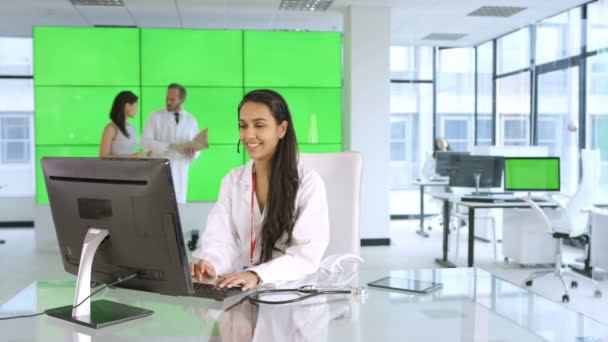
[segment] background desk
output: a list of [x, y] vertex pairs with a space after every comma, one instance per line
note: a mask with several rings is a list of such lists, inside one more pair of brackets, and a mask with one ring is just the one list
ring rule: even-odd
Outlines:
[[424, 215], [425, 217], [424, 208], [424, 188], [427, 187], [442, 186], [446, 186], [450, 183], [446, 180], [436, 181], [423, 180], [419, 180], [411, 183], [419, 187], [420, 207], [420, 223], [419, 230], [416, 231], [417, 234], [427, 238], [429, 234], [425, 232], [424, 227]]
[[[468, 255], [467, 263], [470, 268], [474, 265], [474, 244], [475, 222], [475, 209], [486, 209], [499, 208], [503, 209], [516, 208], [529, 208], [530, 206], [525, 202], [496, 202], [494, 203], [461, 201], [461, 195], [455, 195], [450, 193], [433, 195], [433, 197], [444, 201], [443, 210], [443, 227], [442, 258], [434, 259], [438, 264], [445, 267], [457, 267], [454, 263], [448, 260], [448, 245], [449, 227], [450, 217], [449, 204], [451, 201], [455, 207], [462, 206], [468, 208], [468, 241], [467, 245]], [[539, 202], [539, 207], [545, 207], [554, 208], [558, 207], [557, 203], [553, 202]]]
[[[439, 281], [445, 285], [443, 289], [430, 295], [422, 296], [379, 289], [368, 288], [368, 296], [363, 303], [344, 296], [321, 296], [313, 300], [287, 305], [271, 306], [265, 305], [255, 306], [245, 303], [224, 313], [221, 303], [198, 298], [172, 297], [120, 289], [110, 290], [101, 297], [156, 311], [152, 316], [97, 330], [44, 316], [0, 322], [0, 340], [39, 341], [275, 341], [546, 341], [591, 341], [608, 339], [608, 326], [573, 311], [562, 305], [536, 295], [480, 269], [461, 268], [453, 269], [390, 271], [391, 276]], [[30, 313], [70, 303], [73, 295], [75, 281], [39, 281], [30, 285], [0, 306], [0, 315]], [[366, 272], [359, 275], [360, 285], [385, 276], [385, 272]]]

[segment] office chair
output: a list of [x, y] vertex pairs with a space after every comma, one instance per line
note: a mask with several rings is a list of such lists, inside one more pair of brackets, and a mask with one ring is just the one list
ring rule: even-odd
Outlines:
[[[608, 241], [608, 235], [606, 229], [608, 226], [608, 210], [604, 209], [593, 209], [591, 212], [592, 216], [591, 231], [591, 237], [593, 242], [590, 249], [591, 255], [591, 262], [592, 266], [591, 275], [592, 279], [595, 280], [596, 272], [597, 268], [608, 269], [608, 250], [605, 245], [606, 241]], [[602, 296], [601, 288], [596, 287], [595, 292], [595, 297], [598, 298]]]
[[362, 155], [358, 152], [341, 152], [337, 153], [311, 154], [301, 153], [299, 158], [305, 166], [316, 171], [324, 181], [327, 197], [329, 213], [330, 233], [330, 241], [324, 257], [336, 254], [353, 254], [358, 256], [360, 252], [359, 215], [361, 198], [362, 162]]
[[[562, 297], [562, 302], [569, 302], [568, 288], [565, 281], [565, 277], [590, 281], [599, 289], [599, 285], [595, 280], [584, 277], [568, 269], [563, 267], [562, 258], [562, 247], [564, 238], [575, 238], [588, 233], [589, 221], [589, 214], [583, 211], [592, 208], [595, 191], [599, 184], [600, 155], [598, 150], [591, 150], [583, 149], [581, 153], [583, 169], [582, 167], [583, 176], [580, 184], [574, 195], [565, 203], [551, 197], [558, 203], [561, 214], [560, 220], [551, 221], [540, 207], [529, 197], [521, 198], [526, 201], [541, 220], [546, 232], [550, 233], [555, 240], [556, 244], [555, 265], [554, 270], [545, 270], [532, 273], [525, 281], [525, 286], [532, 286], [535, 279], [539, 278], [552, 273], [560, 280], [564, 289], [564, 294]], [[578, 285], [576, 280], [572, 280], [570, 286], [575, 289]], [[568, 196], [561, 194], [558, 196], [568, 198]], [[598, 296], [597, 290], [595, 295]]]

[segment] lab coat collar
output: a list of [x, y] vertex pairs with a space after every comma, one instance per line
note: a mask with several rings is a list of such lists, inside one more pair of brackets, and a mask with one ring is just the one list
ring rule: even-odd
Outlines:
[[252, 185], [252, 177], [251, 177], [253, 169], [253, 160], [251, 160], [245, 164], [243, 173], [241, 177], [240, 183], [249, 187], [253, 186]]

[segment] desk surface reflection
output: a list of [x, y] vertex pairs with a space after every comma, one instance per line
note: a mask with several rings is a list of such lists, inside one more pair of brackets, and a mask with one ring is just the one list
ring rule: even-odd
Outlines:
[[[172, 297], [121, 289], [108, 290], [99, 297], [149, 309], [155, 312], [152, 316], [97, 330], [62, 321], [46, 316], [4, 321], [0, 321], [0, 340], [73, 341], [307, 341], [514, 341], [593, 341], [608, 340], [608, 326], [573, 311], [560, 304], [531, 293], [524, 289], [477, 268], [391, 271], [362, 271], [353, 282], [362, 285], [388, 275], [398, 277], [443, 282], [443, 289], [430, 295], [415, 295], [368, 287], [366, 297], [360, 298], [347, 295], [326, 295], [287, 305], [254, 305], [246, 301], [239, 303], [217, 302], [200, 298]], [[0, 317], [32, 313], [71, 303], [74, 292], [74, 281], [36, 281], [0, 305]]]

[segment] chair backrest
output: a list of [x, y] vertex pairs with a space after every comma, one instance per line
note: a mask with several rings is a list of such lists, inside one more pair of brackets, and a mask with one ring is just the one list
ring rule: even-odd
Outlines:
[[594, 150], [584, 149], [581, 151], [582, 167], [582, 177], [578, 188], [566, 205], [566, 214], [568, 222], [570, 236], [578, 236], [587, 232], [589, 221], [589, 214], [580, 210], [585, 209], [589, 209], [593, 206], [596, 190], [599, 186], [600, 166], [600, 150]]
[[324, 181], [328, 200], [330, 231], [330, 241], [325, 256], [336, 254], [360, 254], [360, 242], [359, 225], [360, 199], [362, 175], [362, 155], [358, 152], [341, 152], [337, 153], [311, 154], [301, 153], [300, 158], [304, 165], [316, 171]]
[[608, 235], [606, 234], [608, 226], [608, 210], [602, 209], [594, 209], [592, 213], [592, 232], [591, 241], [592, 239], [591, 248], [591, 264], [595, 267], [606, 269], [608, 266], [608, 248], [606, 248], [606, 244], [608, 241]]

